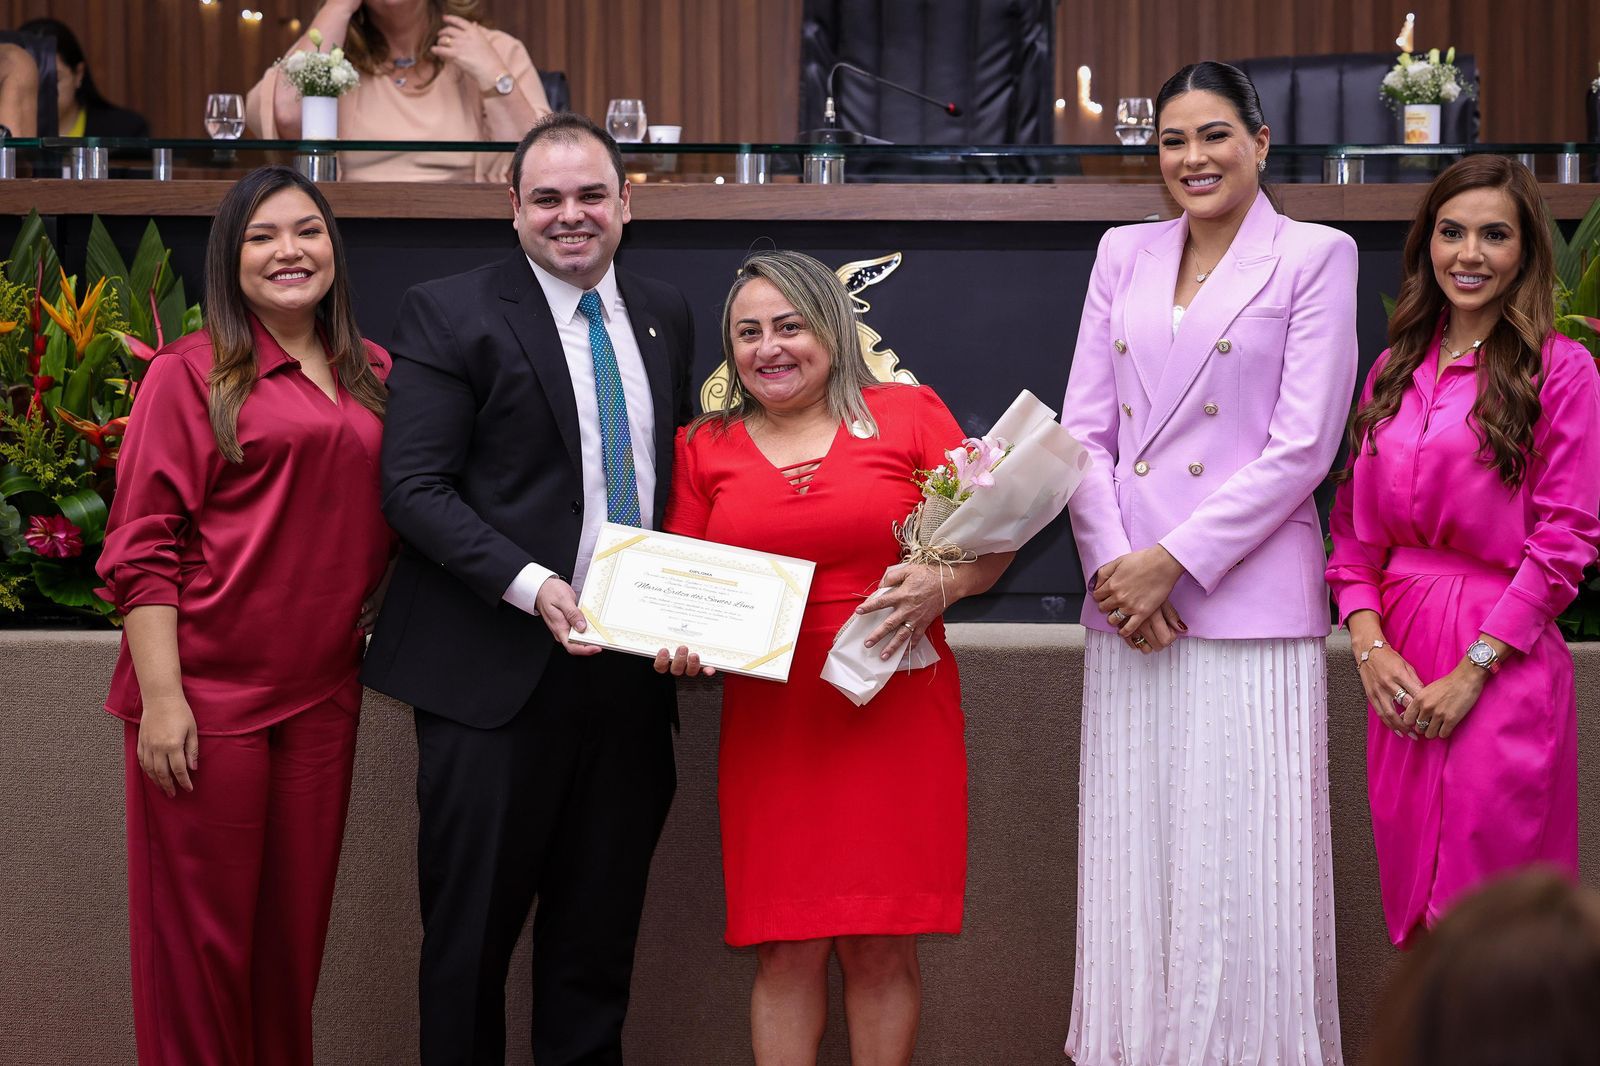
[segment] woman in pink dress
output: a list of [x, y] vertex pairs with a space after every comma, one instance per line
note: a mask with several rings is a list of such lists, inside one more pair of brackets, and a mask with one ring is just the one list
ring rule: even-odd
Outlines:
[[1600, 536], [1600, 378], [1586, 349], [1553, 331], [1553, 254], [1537, 183], [1526, 167], [1504, 158], [1477, 155], [1440, 174], [1421, 204], [1405, 246], [1406, 275], [1389, 330], [1390, 344], [1372, 370], [1351, 427], [1352, 455], [1331, 519], [1333, 550], [1327, 572], [1369, 702], [1368, 781], [1383, 903], [1392, 941], [1405, 948], [1461, 894], [1497, 872], [1541, 860], [1577, 873], [1576, 718], [1573, 661], [1553, 620], [1571, 601]]

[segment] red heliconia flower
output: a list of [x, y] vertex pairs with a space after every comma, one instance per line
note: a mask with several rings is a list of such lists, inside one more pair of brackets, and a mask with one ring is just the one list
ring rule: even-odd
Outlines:
[[129, 418], [125, 416], [111, 420], [101, 425], [75, 415], [63, 406], [58, 406], [55, 413], [60, 421], [83, 437], [98, 450], [99, 456], [96, 462], [96, 469], [109, 469], [114, 466], [120, 449], [121, 438], [125, 436]]
[[156, 346], [157, 350], [165, 345], [163, 331], [158, 309], [156, 295], [165, 267], [165, 261], [159, 263], [157, 273], [148, 294], [148, 298], [154, 330], [156, 334]]
[[157, 349], [152, 347], [141, 339], [129, 333], [119, 332], [117, 334], [131, 355], [144, 362], [148, 362], [155, 357]]
[[43, 394], [56, 385], [54, 376], [35, 374], [33, 379], [34, 389], [28, 408], [28, 414], [32, 415], [35, 411], [44, 409]]
[[46, 558], [72, 558], [80, 555], [83, 549], [82, 532], [66, 518], [58, 515], [36, 516], [30, 518], [28, 529], [23, 538], [37, 554]]
[[44, 263], [42, 255], [36, 265], [35, 301], [33, 305], [31, 319], [31, 329], [36, 335], [41, 332], [42, 322], [42, 314], [41, 309], [43, 301], [42, 294], [42, 285], [44, 273]]

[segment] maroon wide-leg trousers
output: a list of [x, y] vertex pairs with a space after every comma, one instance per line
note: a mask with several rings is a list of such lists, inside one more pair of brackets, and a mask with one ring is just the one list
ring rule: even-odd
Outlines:
[[168, 799], [138, 765], [138, 724], [124, 727], [132, 985], [139, 1062], [145, 1066], [269, 1066], [311, 1063], [313, 1007], [349, 799], [361, 692], [354, 683], [346, 690], [261, 731], [231, 736], [202, 735], [193, 790]]

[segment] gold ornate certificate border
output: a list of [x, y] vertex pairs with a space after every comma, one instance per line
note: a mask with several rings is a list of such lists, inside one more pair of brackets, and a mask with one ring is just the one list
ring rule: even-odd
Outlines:
[[[692, 646], [704, 663], [725, 671], [774, 680], [786, 680], [814, 568], [812, 562], [689, 538], [606, 523], [601, 528], [581, 599], [597, 606], [602, 616], [612, 594], [623, 551], [637, 550], [665, 560], [691, 565], [698, 563], [757, 576], [776, 576], [784, 589], [770, 629], [756, 651], [702, 643]], [[607, 647], [653, 656], [661, 646], [674, 646], [655, 634], [597, 616], [595, 608], [582, 607], [588, 625]]]

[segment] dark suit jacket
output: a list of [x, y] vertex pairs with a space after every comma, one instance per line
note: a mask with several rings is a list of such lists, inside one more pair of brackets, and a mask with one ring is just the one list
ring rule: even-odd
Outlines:
[[[504, 724], [526, 703], [557, 646], [543, 623], [500, 598], [529, 561], [570, 577], [576, 559], [584, 505], [577, 409], [566, 360], [543, 292], [520, 249], [500, 262], [415, 286], [402, 299], [394, 332], [382, 465], [384, 512], [404, 543], [363, 668], [364, 683], [416, 707], [484, 729]], [[671, 477], [675, 429], [691, 417], [692, 323], [686, 300], [675, 287], [618, 270], [617, 279], [650, 382], [655, 420], [656, 477], [654, 515], [664, 516]]]

